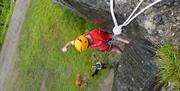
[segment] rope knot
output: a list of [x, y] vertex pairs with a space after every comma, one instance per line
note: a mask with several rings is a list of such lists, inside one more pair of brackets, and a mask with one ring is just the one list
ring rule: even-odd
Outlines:
[[118, 25], [120, 26], [115, 26], [113, 29], [113, 31], [114, 35], [118, 35], [122, 33], [122, 29], [123, 25]]

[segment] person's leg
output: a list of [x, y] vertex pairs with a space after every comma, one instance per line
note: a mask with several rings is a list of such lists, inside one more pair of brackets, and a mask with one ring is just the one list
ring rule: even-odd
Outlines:
[[127, 44], [129, 44], [129, 41], [121, 37], [122, 36], [117, 36], [116, 39], [117, 41]]
[[111, 51], [109, 52], [121, 53], [122, 53], [122, 51], [119, 47], [113, 46]]
[[95, 70], [95, 71], [91, 76], [93, 77], [97, 74], [99, 70]]
[[[123, 38], [123, 37], [119, 35], [115, 37], [115, 41], [116, 40], [119, 42], [126, 43], [124, 44], [129, 44], [129, 41]], [[109, 33], [109, 34], [112, 39], [114, 35], [111, 33]]]
[[107, 68], [105, 63], [101, 63], [102, 65], [102, 69], [103, 69]]

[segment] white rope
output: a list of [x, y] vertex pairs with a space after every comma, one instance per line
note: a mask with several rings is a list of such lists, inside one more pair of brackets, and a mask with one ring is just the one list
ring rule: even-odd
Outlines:
[[140, 11], [134, 15], [134, 14], [139, 7], [142, 3], [144, 0], [141, 0], [131, 14], [124, 23], [118, 26], [118, 24], [114, 14], [113, 7], [113, 0], [110, 0], [110, 5], [111, 15], [113, 19], [113, 20], [115, 27], [114, 25], [113, 31], [114, 35], [118, 35], [121, 34], [122, 30], [122, 27], [126, 26], [134, 19], [139, 15], [145, 11], [147, 9], [151, 7], [161, 1], [163, 0], [157, 0], [144, 8]]
[[141, 0], [137, 6], [136, 7], [131, 14], [123, 24], [127, 24], [127, 23], [132, 16], [136, 11], [144, 0]]
[[110, 9], [113, 20], [115, 26], [118, 26], [118, 24], [114, 14], [113, 5], [113, 0], [110, 0]]

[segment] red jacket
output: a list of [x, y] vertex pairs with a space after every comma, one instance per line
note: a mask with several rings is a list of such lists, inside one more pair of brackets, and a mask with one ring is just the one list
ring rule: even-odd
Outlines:
[[110, 39], [111, 41], [111, 34], [103, 31], [104, 30], [99, 29], [95, 29], [91, 31], [82, 35], [86, 36], [89, 35], [90, 36], [92, 40], [89, 45], [89, 47], [95, 48], [101, 51], [101, 52], [110, 51], [112, 50], [112, 46], [108, 45], [107, 41], [108, 42]]

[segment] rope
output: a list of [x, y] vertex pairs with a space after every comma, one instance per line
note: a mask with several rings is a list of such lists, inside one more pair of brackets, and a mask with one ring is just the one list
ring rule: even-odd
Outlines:
[[114, 14], [113, 5], [113, 0], [110, 0], [110, 9], [112, 18], [115, 26], [114, 26], [113, 30], [114, 36], [118, 35], [122, 33], [122, 27], [126, 26], [139, 15], [145, 11], [147, 9], [151, 7], [161, 1], [163, 0], [157, 0], [154, 2], [150, 4], [134, 15], [134, 14], [139, 7], [142, 3], [144, 0], [141, 0], [131, 14], [124, 23], [118, 26], [118, 24], [116, 18]]
[[114, 14], [113, 5], [113, 0], [110, 0], [110, 9], [113, 20], [115, 26], [118, 26], [118, 24]]

